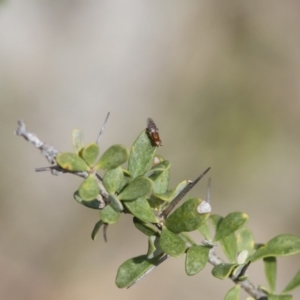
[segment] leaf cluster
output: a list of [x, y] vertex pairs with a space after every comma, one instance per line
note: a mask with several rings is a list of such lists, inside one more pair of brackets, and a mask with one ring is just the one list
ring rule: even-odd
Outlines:
[[[208, 202], [197, 197], [190, 197], [169, 215], [169, 212], [180, 195], [188, 188], [191, 181], [185, 179], [172, 189], [169, 188], [171, 162], [156, 154], [157, 146], [153, 144], [146, 130], [142, 131], [133, 144], [130, 150], [121, 145], [114, 145], [109, 148], [101, 155], [99, 146], [94, 143], [85, 146], [83, 142], [83, 133], [79, 130], [74, 130], [72, 136], [74, 153], [59, 153], [56, 157], [56, 161], [60, 168], [69, 172], [85, 172], [85, 178], [74, 195], [76, 201], [87, 207], [99, 210], [99, 219], [92, 232], [92, 238], [96, 239], [99, 229], [118, 222], [121, 212], [132, 215], [135, 228], [145, 235], [148, 241], [148, 250], [140, 256], [128, 259], [119, 267], [116, 278], [116, 285], [120, 288], [130, 287], [168, 257], [178, 258], [185, 254], [185, 271], [187, 275], [192, 276], [200, 272], [209, 261], [213, 266], [212, 275], [219, 279], [231, 278], [236, 285], [225, 295], [226, 300], [239, 299], [241, 287], [248, 280], [246, 271], [250, 264], [263, 259], [268, 288], [260, 287], [261, 292], [269, 299], [292, 299], [288, 292], [300, 285], [300, 270], [289, 282], [284, 290], [276, 295], [276, 267], [277, 257], [292, 255], [300, 252], [300, 239], [292, 235], [278, 235], [265, 244], [256, 244], [252, 233], [246, 225], [248, 218], [247, 214], [240, 212], [233, 212], [224, 217], [210, 213], [210, 206]], [[220, 246], [228, 261], [214, 260], [216, 244]], [[192, 231], [198, 231], [205, 240], [197, 244], [187, 233]], [[103, 177], [97, 172], [104, 171]], [[121, 165], [127, 162], [127, 168]]]

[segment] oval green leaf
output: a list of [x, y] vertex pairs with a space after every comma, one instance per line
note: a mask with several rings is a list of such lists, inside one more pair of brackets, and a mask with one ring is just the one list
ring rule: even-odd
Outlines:
[[150, 236], [148, 239], [148, 245], [147, 258], [149, 259], [153, 259], [151, 258], [157, 257], [157, 256], [162, 254], [162, 252], [159, 246], [159, 239], [155, 234], [154, 236]]
[[116, 195], [109, 194], [109, 198], [108, 199], [111, 204], [116, 210], [120, 212], [124, 210], [123, 204], [122, 203]]
[[219, 240], [219, 242], [226, 256], [231, 263], [232, 263], [236, 262], [237, 248], [235, 235], [233, 234], [231, 234]]
[[245, 213], [239, 212], [234, 212], [229, 214], [225, 217], [222, 220], [219, 224], [217, 228], [216, 233], [214, 240], [217, 241], [233, 233], [243, 226], [248, 219], [248, 217]]
[[141, 197], [137, 199], [130, 201], [125, 201], [123, 202], [126, 208], [136, 217], [142, 221], [146, 223], [156, 223], [159, 221], [158, 220], [154, 214], [154, 213], [147, 200], [146, 197]]
[[152, 181], [149, 179], [145, 177], [140, 177], [136, 178], [127, 185], [122, 192], [118, 195], [119, 199], [124, 200], [133, 200], [146, 195], [151, 192], [152, 188]]
[[108, 169], [113, 169], [119, 166], [127, 161], [128, 157], [128, 152], [127, 148], [121, 145], [113, 145], [105, 151], [96, 164], [95, 167], [96, 170], [101, 169], [107, 170]]
[[72, 142], [73, 148], [75, 152], [75, 153], [79, 154], [84, 147], [84, 137], [83, 132], [79, 129], [74, 129], [72, 133]]
[[269, 294], [268, 296], [268, 300], [292, 300], [293, 298], [293, 296], [291, 295], [279, 295]]
[[133, 220], [135, 227], [144, 234], [148, 236], [158, 235], [157, 234], [158, 232], [156, 228], [150, 224], [149, 223], [145, 223], [138, 219], [139, 218], [134, 217]]
[[85, 161], [76, 154], [75, 153], [63, 152], [64, 153], [59, 153], [55, 158], [57, 163], [61, 168], [72, 172], [87, 171], [89, 170], [89, 168]]
[[236, 283], [239, 282], [244, 281], [249, 278], [247, 277], [249, 276], [245, 275], [245, 274], [250, 264], [250, 262], [242, 264], [238, 264], [236, 268], [235, 268], [231, 274], [232, 278]]
[[144, 174], [150, 167], [153, 162], [154, 155], [157, 147], [152, 146], [151, 142], [146, 132], [146, 130], [143, 130], [134, 143], [131, 149], [128, 162], [128, 169], [133, 178], [135, 178]]
[[99, 187], [96, 179], [94, 175], [92, 174], [90, 174], [82, 183], [78, 189], [79, 195], [83, 200], [87, 201], [95, 199], [98, 196], [99, 192]]
[[86, 201], [81, 198], [77, 190], [73, 195], [74, 199], [79, 203], [89, 208], [95, 209], [99, 210], [103, 208], [103, 203], [101, 203], [98, 199], [94, 199], [89, 201]]
[[[155, 178], [155, 176], [159, 176], [159, 174], [169, 169], [171, 165], [169, 161], [167, 160], [163, 160], [158, 163], [153, 165], [153, 166], [150, 170], [146, 172], [144, 176], [151, 177]], [[154, 162], [157, 157], [155, 155], [154, 160]]]
[[157, 198], [164, 201], [170, 202], [189, 184], [189, 182], [188, 180], [184, 180], [177, 185], [175, 189], [171, 190], [161, 194], [162, 193], [154, 193], [153, 195]]
[[190, 198], [178, 208], [166, 219], [165, 224], [169, 229], [175, 233], [186, 232], [194, 231], [200, 227], [206, 220], [209, 216], [209, 214], [200, 214], [196, 211], [198, 206], [203, 200], [196, 198]]
[[[151, 175], [150, 178], [153, 182], [153, 193], [156, 194], [162, 194], [166, 193], [169, 185], [170, 175], [170, 170], [167, 168], [161, 172], [157, 172]], [[167, 161], [162, 161], [165, 162]]]
[[289, 292], [290, 291], [294, 289], [299, 286], [300, 286], [300, 269], [293, 278], [288, 284], [283, 291], [283, 293]]
[[212, 270], [212, 275], [217, 278], [222, 279], [222, 280], [228, 278], [236, 267], [239, 266], [236, 264], [223, 263], [216, 265]]
[[163, 252], [173, 257], [177, 257], [181, 256], [184, 252], [186, 248], [185, 243], [181, 238], [181, 237], [169, 230], [164, 226], [163, 227], [159, 242], [160, 247]]
[[264, 267], [266, 278], [268, 282], [269, 288], [272, 294], [273, 293], [274, 293], [276, 285], [276, 280], [277, 266], [277, 262], [275, 257], [266, 257], [263, 259], [264, 265]]
[[279, 235], [275, 237], [268, 242], [263, 246], [258, 249], [249, 259], [249, 260], [254, 261], [261, 259], [265, 257], [276, 257], [292, 255], [300, 252], [300, 238], [293, 235], [283, 234], [284, 235]]
[[102, 220], [99, 220], [95, 225], [92, 232], [91, 236], [92, 240], [96, 240], [97, 235], [102, 225], [104, 224]]
[[86, 162], [88, 166], [92, 167], [96, 160], [98, 156], [99, 152], [99, 147], [97, 144], [93, 143], [90, 144], [84, 148], [83, 149], [81, 152], [81, 156], [85, 162]]
[[122, 185], [124, 181], [124, 175], [123, 171], [121, 167], [116, 167], [118, 168], [111, 169], [106, 171], [103, 178], [103, 184], [108, 192], [112, 194], [114, 194]]
[[196, 274], [202, 270], [205, 266], [208, 261], [209, 250], [211, 250], [207, 247], [202, 246], [198, 245], [197, 245], [190, 247], [187, 251], [185, 263], [185, 270], [187, 275], [191, 276]]
[[148, 259], [146, 254], [141, 256], [135, 257], [128, 260], [123, 263], [119, 268], [117, 272], [116, 281], [115, 281], [118, 288], [123, 288], [127, 287], [131, 285], [143, 275], [152, 268], [154, 267], [161, 257], [162, 256], [155, 257], [152, 259]]
[[188, 233], [182, 232], [178, 234], [182, 239], [185, 242], [186, 248], [191, 247], [198, 244], [196, 244], [196, 243]]
[[198, 229], [198, 230], [203, 236], [206, 240], [210, 240], [211, 239], [210, 234], [210, 229], [207, 221], [205, 221]]
[[156, 245], [155, 244], [157, 240], [157, 237], [155, 236], [150, 236], [148, 239], [148, 245], [147, 258], [150, 259], [154, 257], [155, 256], [154, 254], [157, 249]]
[[210, 222], [211, 220], [211, 224], [212, 224], [214, 229], [216, 230], [220, 223], [223, 219], [223, 217], [215, 214], [211, 214], [209, 218]]
[[115, 210], [115, 208], [111, 205], [107, 205], [104, 209], [100, 210], [99, 215], [100, 215], [100, 219], [105, 223], [110, 224], [115, 224], [119, 219], [120, 215], [119, 211]]
[[235, 285], [234, 287], [229, 290], [225, 296], [224, 300], [239, 300], [240, 298], [240, 285]]
[[249, 254], [248, 250], [242, 250], [242, 251], [238, 253], [236, 260], [237, 263], [239, 264], [243, 264], [247, 262], [249, 255]]
[[254, 250], [255, 243], [253, 234], [252, 234], [251, 230], [246, 227], [243, 226], [243, 227], [239, 229], [236, 233], [237, 249], [238, 253], [239, 253], [244, 250], [247, 250], [249, 254], [252, 254]]

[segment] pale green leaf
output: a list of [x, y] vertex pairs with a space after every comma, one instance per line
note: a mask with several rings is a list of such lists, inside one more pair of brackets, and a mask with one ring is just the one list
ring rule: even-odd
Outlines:
[[236, 285], [228, 291], [224, 299], [225, 300], [239, 300], [240, 298], [240, 285]]
[[98, 183], [94, 175], [92, 174], [91, 174], [83, 181], [78, 190], [79, 195], [83, 200], [87, 201], [95, 199], [98, 196], [99, 192], [99, 188]]
[[187, 251], [185, 263], [185, 270], [187, 274], [187, 275], [191, 276], [196, 274], [202, 270], [205, 266], [208, 261], [209, 250], [210, 250], [208, 247], [197, 245], [190, 247]]
[[57, 163], [62, 169], [67, 170], [72, 172], [87, 171], [89, 170], [89, 168], [85, 161], [76, 154], [75, 153], [63, 152], [64, 153], [59, 153], [55, 158]]
[[165, 227], [163, 227], [161, 234], [159, 243], [161, 248], [163, 252], [169, 255], [174, 257], [178, 257], [182, 255], [184, 252], [186, 248], [185, 244], [181, 237], [169, 230]]
[[264, 264], [264, 268], [266, 277], [268, 282], [271, 293], [273, 293], [275, 292], [276, 282], [277, 264], [276, 259], [275, 257], [265, 257], [263, 260]]
[[146, 130], [143, 130], [134, 143], [130, 151], [130, 153], [128, 163], [128, 169], [133, 178], [135, 178], [142, 175], [149, 169], [153, 162], [154, 155], [157, 147], [154, 147], [151, 142], [146, 132]]
[[293, 235], [283, 234], [275, 237], [263, 246], [261, 247], [248, 259], [252, 261], [252, 262], [265, 257], [276, 257], [292, 255], [300, 252], [300, 238]]

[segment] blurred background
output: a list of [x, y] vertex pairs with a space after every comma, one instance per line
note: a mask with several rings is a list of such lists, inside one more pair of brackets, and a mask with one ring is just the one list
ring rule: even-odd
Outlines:
[[[0, 123], [1, 141], [0, 262], [0, 298], [5, 300], [66, 299], [222, 299], [232, 284], [231, 280], [220, 281], [212, 277], [210, 264], [197, 276], [189, 277], [184, 273], [184, 258], [168, 260], [139, 283], [128, 290], [119, 290], [114, 283], [117, 267], [127, 259], [145, 253], [147, 246], [146, 238], [134, 229], [130, 216], [122, 216], [121, 221], [108, 229], [108, 244], [99, 236], [96, 241], [91, 241], [90, 234], [99, 214], [78, 204], [71, 198], [82, 179], [68, 175], [56, 177], [46, 173], [36, 173], [34, 168], [48, 165], [44, 157], [31, 145], [21, 138], [13, 135], [18, 119], [23, 119], [29, 130], [35, 133], [44, 141], [63, 151], [71, 151], [71, 131], [75, 128], [83, 129], [87, 143], [95, 140], [107, 112], [112, 112], [101, 143], [102, 150], [117, 142], [130, 147], [140, 131], [145, 128], [147, 117], [152, 117], [159, 128], [163, 145], [157, 152], [172, 162], [171, 175], [171, 188], [184, 179], [193, 179], [211, 165], [213, 213], [225, 215], [233, 211], [245, 211], [250, 217], [249, 224], [258, 242], [266, 242], [277, 234], [288, 233], [300, 236], [300, 162], [299, 158], [300, 140], [299, 132], [300, 118], [300, 5], [299, 1], [218, 1], [214, 0], [188, 1], [74, 1], [0, 0]], [[300, 267], [299, 256], [278, 259], [278, 293], [282, 290]], [[266, 285], [261, 262], [250, 266], [249, 274], [254, 283]], [[205, 197], [208, 176], [189, 193], [193, 196]], [[295, 299], [300, 298], [300, 291], [294, 291]]]

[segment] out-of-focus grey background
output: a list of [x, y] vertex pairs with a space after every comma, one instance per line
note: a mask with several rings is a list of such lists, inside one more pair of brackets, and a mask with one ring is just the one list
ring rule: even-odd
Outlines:
[[[300, 139], [299, 135], [300, 115], [300, 6], [299, 1], [218, 1], [214, 0], [190, 1], [35, 1], [7, 1], [0, 1], [0, 129], [1, 135], [0, 266], [0, 298], [5, 300], [66, 299], [222, 299], [232, 284], [229, 280], [220, 281], [210, 276], [211, 266], [207, 266], [204, 271], [193, 277], [186, 276], [184, 270], [184, 258], [168, 260], [138, 284], [128, 290], [119, 290], [114, 283], [117, 268], [125, 259], [145, 253], [147, 246], [146, 238], [133, 228], [131, 218], [125, 215], [118, 224], [109, 228], [107, 245], [101, 238], [91, 241], [90, 233], [99, 216], [97, 212], [78, 205], [71, 197], [81, 180], [69, 175], [55, 177], [47, 173], [35, 173], [34, 167], [47, 166], [47, 161], [26, 141], [13, 135], [18, 119], [24, 119], [29, 129], [43, 140], [64, 151], [72, 150], [70, 135], [73, 128], [84, 130], [87, 143], [94, 141], [108, 110], [111, 114], [102, 142], [102, 150], [114, 143], [122, 143], [129, 147], [146, 124], [146, 118], [151, 116], [159, 127], [163, 145], [157, 152], [172, 162], [172, 186], [184, 179], [193, 179], [211, 165], [213, 212], [224, 215], [233, 211], [244, 211], [250, 215], [249, 224], [258, 242], [265, 242], [280, 233], [300, 234]], [[278, 276], [278, 293], [300, 267], [299, 256], [279, 259]], [[251, 265], [249, 272], [254, 283], [266, 285], [261, 263]], [[201, 197], [205, 196], [207, 177], [189, 194]], [[299, 291], [294, 293], [296, 299], [300, 297]]]

